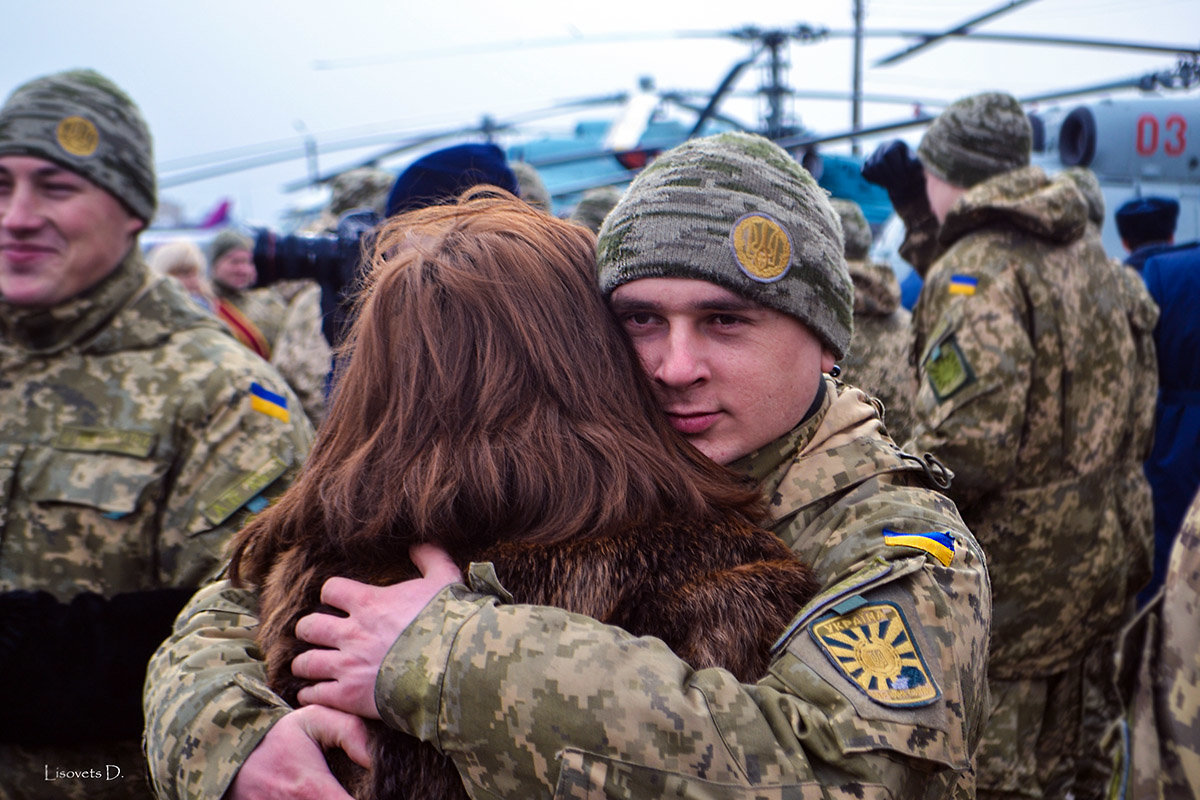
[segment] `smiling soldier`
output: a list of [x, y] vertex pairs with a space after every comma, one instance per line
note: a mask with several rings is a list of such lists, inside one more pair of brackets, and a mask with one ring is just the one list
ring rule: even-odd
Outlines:
[[141, 723], [139, 695], [146, 662], [186, 598], [218, 569], [223, 544], [251, 512], [282, 490], [308, 450], [312, 430], [280, 376], [227, 335], [174, 281], [153, 277], [139, 256], [136, 237], [154, 215], [156, 192], [149, 131], [134, 103], [109, 80], [91, 71], [72, 71], [36, 79], [14, 90], [0, 112], [0, 463], [0, 798], [149, 797], [139, 750]]

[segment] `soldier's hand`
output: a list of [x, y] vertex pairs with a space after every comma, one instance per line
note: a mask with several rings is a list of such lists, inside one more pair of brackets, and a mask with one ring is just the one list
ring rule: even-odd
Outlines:
[[256, 747], [239, 770], [225, 796], [226, 800], [353, 800], [331, 773], [323, 753], [323, 748], [341, 748], [355, 762], [366, 768], [370, 767], [367, 730], [363, 721], [355, 716], [320, 706], [310, 706], [290, 712], [279, 720]]
[[924, 192], [924, 172], [921, 163], [910, 151], [907, 144], [902, 140], [897, 139], [880, 144], [864, 163], [861, 172], [865, 179], [886, 189], [894, 207], [905, 205]]
[[347, 613], [347, 617], [316, 613], [301, 618], [296, 625], [296, 637], [320, 648], [306, 651], [293, 660], [292, 669], [295, 676], [320, 682], [301, 690], [297, 697], [303, 705], [320, 704], [367, 718], [380, 719], [374, 700], [375, 681], [385, 656], [402, 632], [443, 587], [462, 580], [460, 571], [446, 552], [433, 545], [415, 545], [409, 552], [413, 562], [422, 572], [423, 577], [384, 587], [366, 584], [343, 578], [331, 578], [322, 586], [321, 601]]

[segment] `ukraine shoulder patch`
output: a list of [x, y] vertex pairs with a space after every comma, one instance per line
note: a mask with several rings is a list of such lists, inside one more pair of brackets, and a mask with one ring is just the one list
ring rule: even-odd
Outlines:
[[974, 370], [959, 346], [955, 336], [951, 335], [933, 348], [926, 357], [924, 364], [927, 379], [939, 403], [945, 401], [957, 391], [974, 382], [975, 378]]
[[940, 697], [940, 691], [933, 679], [900, 608], [891, 602], [866, 602], [844, 613], [832, 612], [817, 619], [810, 626], [810, 633], [817, 646], [839, 671], [876, 703], [891, 707], [913, 707], [931, 704]]
[[978, 278], [966, 275], [956, 274], [951, 277], [948, 289], [950, 294], [955, 295], [971, 295], [975, 294], [978, 283]]
[[276, 418], [284, 422], [290, 422], [290, 414], [287, 408], [287, 397], [271, 392], [256, 382], [250, 386], [250, 396], [252, 408], [260, 412]]
[[952, 563], [955, 553], [955, 543], [951, 535], [947, 532], [901, 533], [884, 528], [882, 532], [885, 544], [891, 546], [905, 546], [921, 550], [933, 556], [944, 566], [948, 566]]

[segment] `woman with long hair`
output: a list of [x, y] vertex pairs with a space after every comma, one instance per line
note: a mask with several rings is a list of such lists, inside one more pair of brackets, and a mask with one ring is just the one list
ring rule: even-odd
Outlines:
[[[595, 236], [584, 228], [535, 210], [507, 193], [492, 188], [467, 192], [457, 204], [425, 208], [390, 218], [380, 230], [358, 299], [356, 319], [337, 360], [342, 367], [330, 410], [300, 480], [242, 531], [235, 542], [230, 572], [235, 581], [257, 585], [262, 599], [260, 635], [272, 684], [292, 703], [304, 682], [290, 675], [291, 659], [307, 647], [294, 637], [296, 619], [320, 607], [320, 589], [327, 578], [339, 575], [382, 585], [418, 576], [407, 554], [414, 543], [437, 542], [461, 566], [487, 560], [514, 601], [557, 606], [619, 625], [635, 635], [656, 635], [695, 667], [724, 666], [746, 681], [765, 672], [770, 644], [817, 587], [811, 574], [773, 534], [759, 527], [765, 507], [757, 492], [695, 450], [667, 425], [633, 350], [595, 285]], [[456, 770], [430, 746], [376, 723], [372, 776], [342, 774], [358, 797], [465, 797]]]

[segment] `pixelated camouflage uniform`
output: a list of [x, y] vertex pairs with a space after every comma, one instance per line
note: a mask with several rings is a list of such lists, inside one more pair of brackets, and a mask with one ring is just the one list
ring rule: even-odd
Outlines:
[[1110, 735], [1109, 746], [1117, 762], [1111, 798], [1163, 798], [1167, 800], [1190, 800], [1200, 796], [1200, 494], [1190, 507], [1173, 546], [1163, 587], [1123, 633], [1116, 670], [1126, 710]]
[[[1066, 180], [1050, 181], [1038, 167], [1027, 167], [1003, 173], [971, 188], [948, 212], [937, 242], [946, 251], [929, 270], [913, 316], [918, 369], [913, 452], [933, 452], [956, 473], [950, 492], [987, 553], [996, 599], [989, 669], [993, 707], [989, 726], [979, 750], [979, 789], [1029, 796], [1058, 796], [1070, 789], [1077, 760], [1093, 743], [1081, 743], [1085, 653], [1108, 645], [1129, 612], [1131, 600], [1145, 579], [1150, 536], [1149, 495], [1140, 464], [1147, 435], [1146, 398], [1155, 392], [1154, 362], [1142, 364], [1126, 284], [1103, 253], [1084, 238], [1086, 206], [1077, 189]], [[928, 220], [917, 219], [909, 230], [929, 231]]]
[[[194, 305], [174, 281], [153, 278], [134, 250], [111, 275], [86, 292], [47, 311], [0, 305], [0, 452], [0, 590], [44, 591], [65, 602], [85, 591], [104, 596], [168, 587], [196, 588], [218, 572], [227, 540], [254, 507], [283, 491], [309, 449], [313, 432], [279, 374], [238, 344], [217, 321]], [[40, 746], [0, 744], [0, 798], [141, 796], [144, 769], [138, 740]], [[119, 765], [122, 780], [47, 781], [45, 769], [74, 768]], [[250, 392], [254, 383], [288, 400], [288, 422], [253, 409]], [[104, 690], [103, 675], [96, 675], [96, 692]]]
[[849, 352], [839, 363], [842, 368], [844, 380], [869, 392], [883, 403], [888, 433], [897, 441], [905, 441], [912, 429], [912, 405], [916, 389], [914, 373], [910, 361], [911, 339], [911, 314], [900, 305], [900, 287], [894, 272], [888, 265], [848, 259], [847, 266], [854, 285], [854, 332]]
[[[454, 757], [473, 797], [872, 797], [972, 797], [972, 754], [986, 714], [986, 657], [991, 592], [981, 552], [948, 499], [925, 486], [927, 468], [881, 434], [881, 422], [864, 392], [828, 382], [819, 412], [784, 437], [734, 466], [761, 481], [771, 500], [777, 534], [816, 568], [825, 588], [782, 637], [770, 674], [756, 685], [740, 685], [722, 670], [692, 671], [655, 638], [635, 639], [622, 631], [554, 609], [506, 605], [459, 587], [441, 592], [392, 648], [380, 673], [375, 696], [385, 721], [436, 743]], [[225, 790], [237, 768], [285, 708], [267, 689], [253, 643], [256, 597], [222, 582], [197, 594], [150, 665], [145, 702], [150, 771], [162, 798], [217, 797]], [[907, 707], [877, 702], [833, 664], [832, 650], [818, 646], [814, 626], [834, 624], [883, 608], [891, 609], [893, 643], [910, 636], [920, 656], [908, 656], [937, 696]], [[916, 533], [939, 531], [953, 536], [953, 551], [945, 565], [925, 548], [885, 544], [884, 529]], [[879, 623], [863, 642], [890, 626]], [[487, 588], [473, 571], [474, 589]]]
[[269, 347], [271, 364], [276, 368], [299, 398], [306, 415], [315, 426], [324, 418], [326, 407], [325, 394], [326, 380], [331, 364], [331, 349], [322, 331], [322, 316], [320, 304], [320, 287], [312, 280], [279, 281], [271, 286], [238, 291], [217, 283], [213, 285], [219, 297], [233, 304], [261, 333]]

